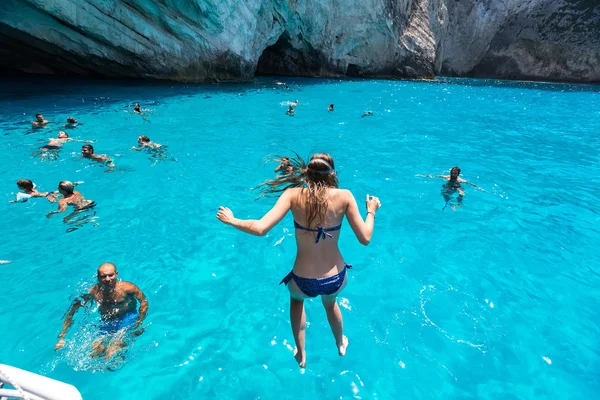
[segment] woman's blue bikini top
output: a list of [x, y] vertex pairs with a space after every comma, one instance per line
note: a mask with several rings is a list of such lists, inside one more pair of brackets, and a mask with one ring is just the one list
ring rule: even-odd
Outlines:
[[342, 225], [341, 224], [337, 226], [325, 229], [321, 226], [317, 226], [317, 229], [311, 229], [303, 226], [299, 224], [294, 220], [294, 227], [297, 229], [314, 232], [317, 232], [316, 241], [315, 243], [318, 243], [321, 238], [326, 239], [324, 238], [328, 237], [332, 238], [333, 236], [327, 232], [337, 231], [340, 230]]

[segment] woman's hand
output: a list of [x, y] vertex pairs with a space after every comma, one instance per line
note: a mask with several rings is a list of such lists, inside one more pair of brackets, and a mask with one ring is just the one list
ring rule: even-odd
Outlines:
[[368, 212], [370, 212], [374, 213], [381, 207], [381, 203], [378, 197], [374, 196], [371, 196], [367, 194], [366, 199], [366, 207]]
[[226, 224], [231, 224], [234, 219], [234, 217], [233, 213], [230, 209], [226, 207], [220, 206], [218, 210], [217, 217], [220, 221]]

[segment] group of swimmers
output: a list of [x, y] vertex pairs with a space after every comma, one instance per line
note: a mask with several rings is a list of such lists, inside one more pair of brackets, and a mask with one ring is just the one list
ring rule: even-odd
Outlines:
[[[18, 179], [17, 186], [20, 191], [16, 195], [16, 199], [10, 202], [24, 202], [36, 197], [44, 197], [51, 202], [58, 202], [58, 210], [46, 214], [50, 218], [53, 214], [64, 212], [69, 205], [74, 207], [74, 212], [64, 218], [64, 222], [71, 222], [74, 216], [80, 212], [94, 207], [95, 202], [85, 199], [80, 192], [74, 191], [74, 187], [83, 182], [60, 181], [56, 191], [48, 192], [41, 192], [36, 189], [35, 183], [28, 179]], [[50, 157], [56, 159], [64, 144], [71, 142], [85, 143], [81, 148], [81, 157], [107, 166], [110, 172], [115, 166], [111, 157], [104, 154], [96, 154], [94, 147], [89, 143], [96, 143], [92, 140], [81, 140], [70, 138], [68, 133], [64, 131], [59, 131], [56, 138], [52, 138], [35, 152], [34, 156]], [[167, 147], [152, 141], [149, 137], [141, 135], [137, 140], [138, 145], [131, 148], [136, 151], [147, 150], [153, 157], [166, 158], [163, 150]], [[46, 128], [51, 122], [45, 119], [42, 114], [36, 114], [36, 120], [31, 122], [34, 129]], [[73, 129], [81, 125], [75, 118], [69, 117], [63, 127], [67, 129]], [[133, 109], [133, 113], [143, 115], [142, 110], [137, 102]], [[77, 228], [70, 227], [68, 233]], [[61, 195], [62, 199], [58, 200]]]
[[[286, 112], [286, 114], [290, 116], [294, 116], [296, 111], [295, 109], [298, 105], [299, 104], [299, 100], [295, 100], [295, 102], [292, 102], [288, 101], [288, 108]], [[361, 117], [362, 118], [370, 116], [374, 116], [372, 111], [365, 111]], [[334, 110], [334, 104], [330, 104], [328, 107], [328, 112], [333, 112]]]
[[[338, 246], [342, 222], [345, 216], [359, 243], [366, 246], [370, 243], [373, 233], [376, 214], [382, 205], [378, 197], [367, 194], [365, 200], [366, 214], [363, 218], [353, 194], [348, 190], [340, 189], [333, 158], [329, 154], [319, 153], [312, 156], [308, 163], [298, 156], [293, 157], [283, 156], [275, 157], [279, 164], [275, 169], [277, 176], [260, 184], [258, 188], [262, 193], [260, 197], [271, 194], [280, 194], [275, 205], [260, 219], [237, 219], [229, 208], [220, 205], [217, 211], [218, 220], [245, 233], [264, 236], [291, 211], [293, 216], [296, 235], [297, 254], [291, 270], [280, 282], [288, 287], [290, 298], [290, 319], [295, 345], [294, 357], [301, 368], [305, 368], [307, 359], [305, 344], [306, 316], [304, 306], [304, 299], [320, 297], [326, 312], [339, 356], [345, 356], [349, 342], [343, 331], [342, 315], [336, 299], [348, 282], [347, 271], [352, 268], [343, 257]], [[89, 306], [93, 301], [97, 304], [101, 319], [98, 337], [92, 345], [92, 355], [96, 357], [112, 358], [126, 346], [126, 334], [140, 335], [144, 330], [142, 325], [148, 310], [148, 302], [143, 292], [134, 284], [118, 280], [118, 271], [113, 263], [104, 263], [97, 270], [98, 283], [85, 294], [74, 300], [66, 314], [55, 348], [59, 350], [65, 346], [68, 329], [72, 326], [75, 313], [82, 307]], [[58, 192], [38, 192], [31, 180], [20, 180], [16, 183], [22, 192], [21, 197], [45, 197], [52, 202], [57, 201], [59, 195], [64, 196], [58, 202], [58, 210], [48, 213], [48, 217], [56, 213], [64, 212], [69, 204], [78, 210], [93, 206], [93, 202], [86, 199], [73, 188], [81, 182], [62, 181], [58, 186]], [[453, 194], [458, 193], [457, 204], [451, 205], [452, 210], [461, 205], [465, 193], [461, 183], [478, 186], [459, 177], [461, 168], [453, 167], [448, 175], [418, 175], [425, 177], [439, 177], [446, 181], [442, 188], [442, 194], [447, 206]], [[158, 149], [162, 146], [152, 142], [145, 136], [140, 136], [135, 150]], [[93, 150], [85, 152], [93, 159], [103, 163], [110, 160], [93, 157]], [[294, 113], [299, 101], [289, 104], [288, 112]], [[38, 124], [49, 123], [39, 114]], [[49, 143], [44, 147], [60, 145], [65, 142]], [[69, 139], [59, 133], [57, 140]], [[332, 103], [328, 111], [335, 110]], [[366, 112], [364, 116], [370, 116], [373, 112]]]

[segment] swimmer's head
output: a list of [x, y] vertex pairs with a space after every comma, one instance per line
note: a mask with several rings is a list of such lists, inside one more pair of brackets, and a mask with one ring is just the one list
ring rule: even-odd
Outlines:
[[334, 104], [330, 104], [328, 108], [329, 111], [333, 111], [334, 109]]
[[94, 153], [94, 149], [92, 145], [87, 144], [82, 146], [82, 150], [81, 151], [83, 156], [86, 157], [91, 155]]
[[16, 182], [19, 189], [27, 191], [31, 191], [34, 189], [34, 185], [32, 181], [27, 179], [21, 179]]
[[140, 109], [140, 105], [139, 103], [135, 103], [134, 108], [134, 110], [139, 111]]
[[115, 287], [117, 282], [118, 272], [115, 265], [112, 263], [104, 263], [97, 269], [97, 276], [100, 287], [107, 289]]
[[288, 90], [289, 88], [289, 86], [287, 85], [285, 85], [285, 90]]
[[60, 131], [58, 134], [58, 138], [61, 139], [67, 138], [69, 137], [67, 133], [63, 131]]
[[61, 181], [58, 186], [58, 189], [61, 194], [65, 195], [69, 195], [73, 193], [74, 191], [74, 185], [72, 182], [68, 181]]
[[44, 121], [43, 115], [39, 113], [35, 115], [37, 116], [36, 117], [37, 121], [42, 122]]
[[77, 120], [76, 119], [72, 117], [68, 117], [67, 119], [67, 123], [72, 124], [76, 124], [77, 122]]
[[144, 137], [143, 135], [138, 137], [138, 143], [149, 143], [150, 141], [149, 137], [145, 136]]
[[460, 174], [461, 170], [458, 166], [451, 168], [450, 173], [451, 179], [457, 179]]

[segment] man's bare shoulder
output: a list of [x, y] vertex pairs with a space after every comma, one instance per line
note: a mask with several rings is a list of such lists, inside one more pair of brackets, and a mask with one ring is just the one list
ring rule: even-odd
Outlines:
[[85, 301], [89, 300], [91, 298], [89, 297], [96, 298], [97, 298], [99, 293], [99, 286], [96, 284], [89, 289], [88, 293], [83, 294], [82, 297]]
[[124, 281], [120, 281], [119, 284], [120, 289], [128, 293], [135, 292], [139, 290], [139, 288], [134, 284], [130, 282]]

